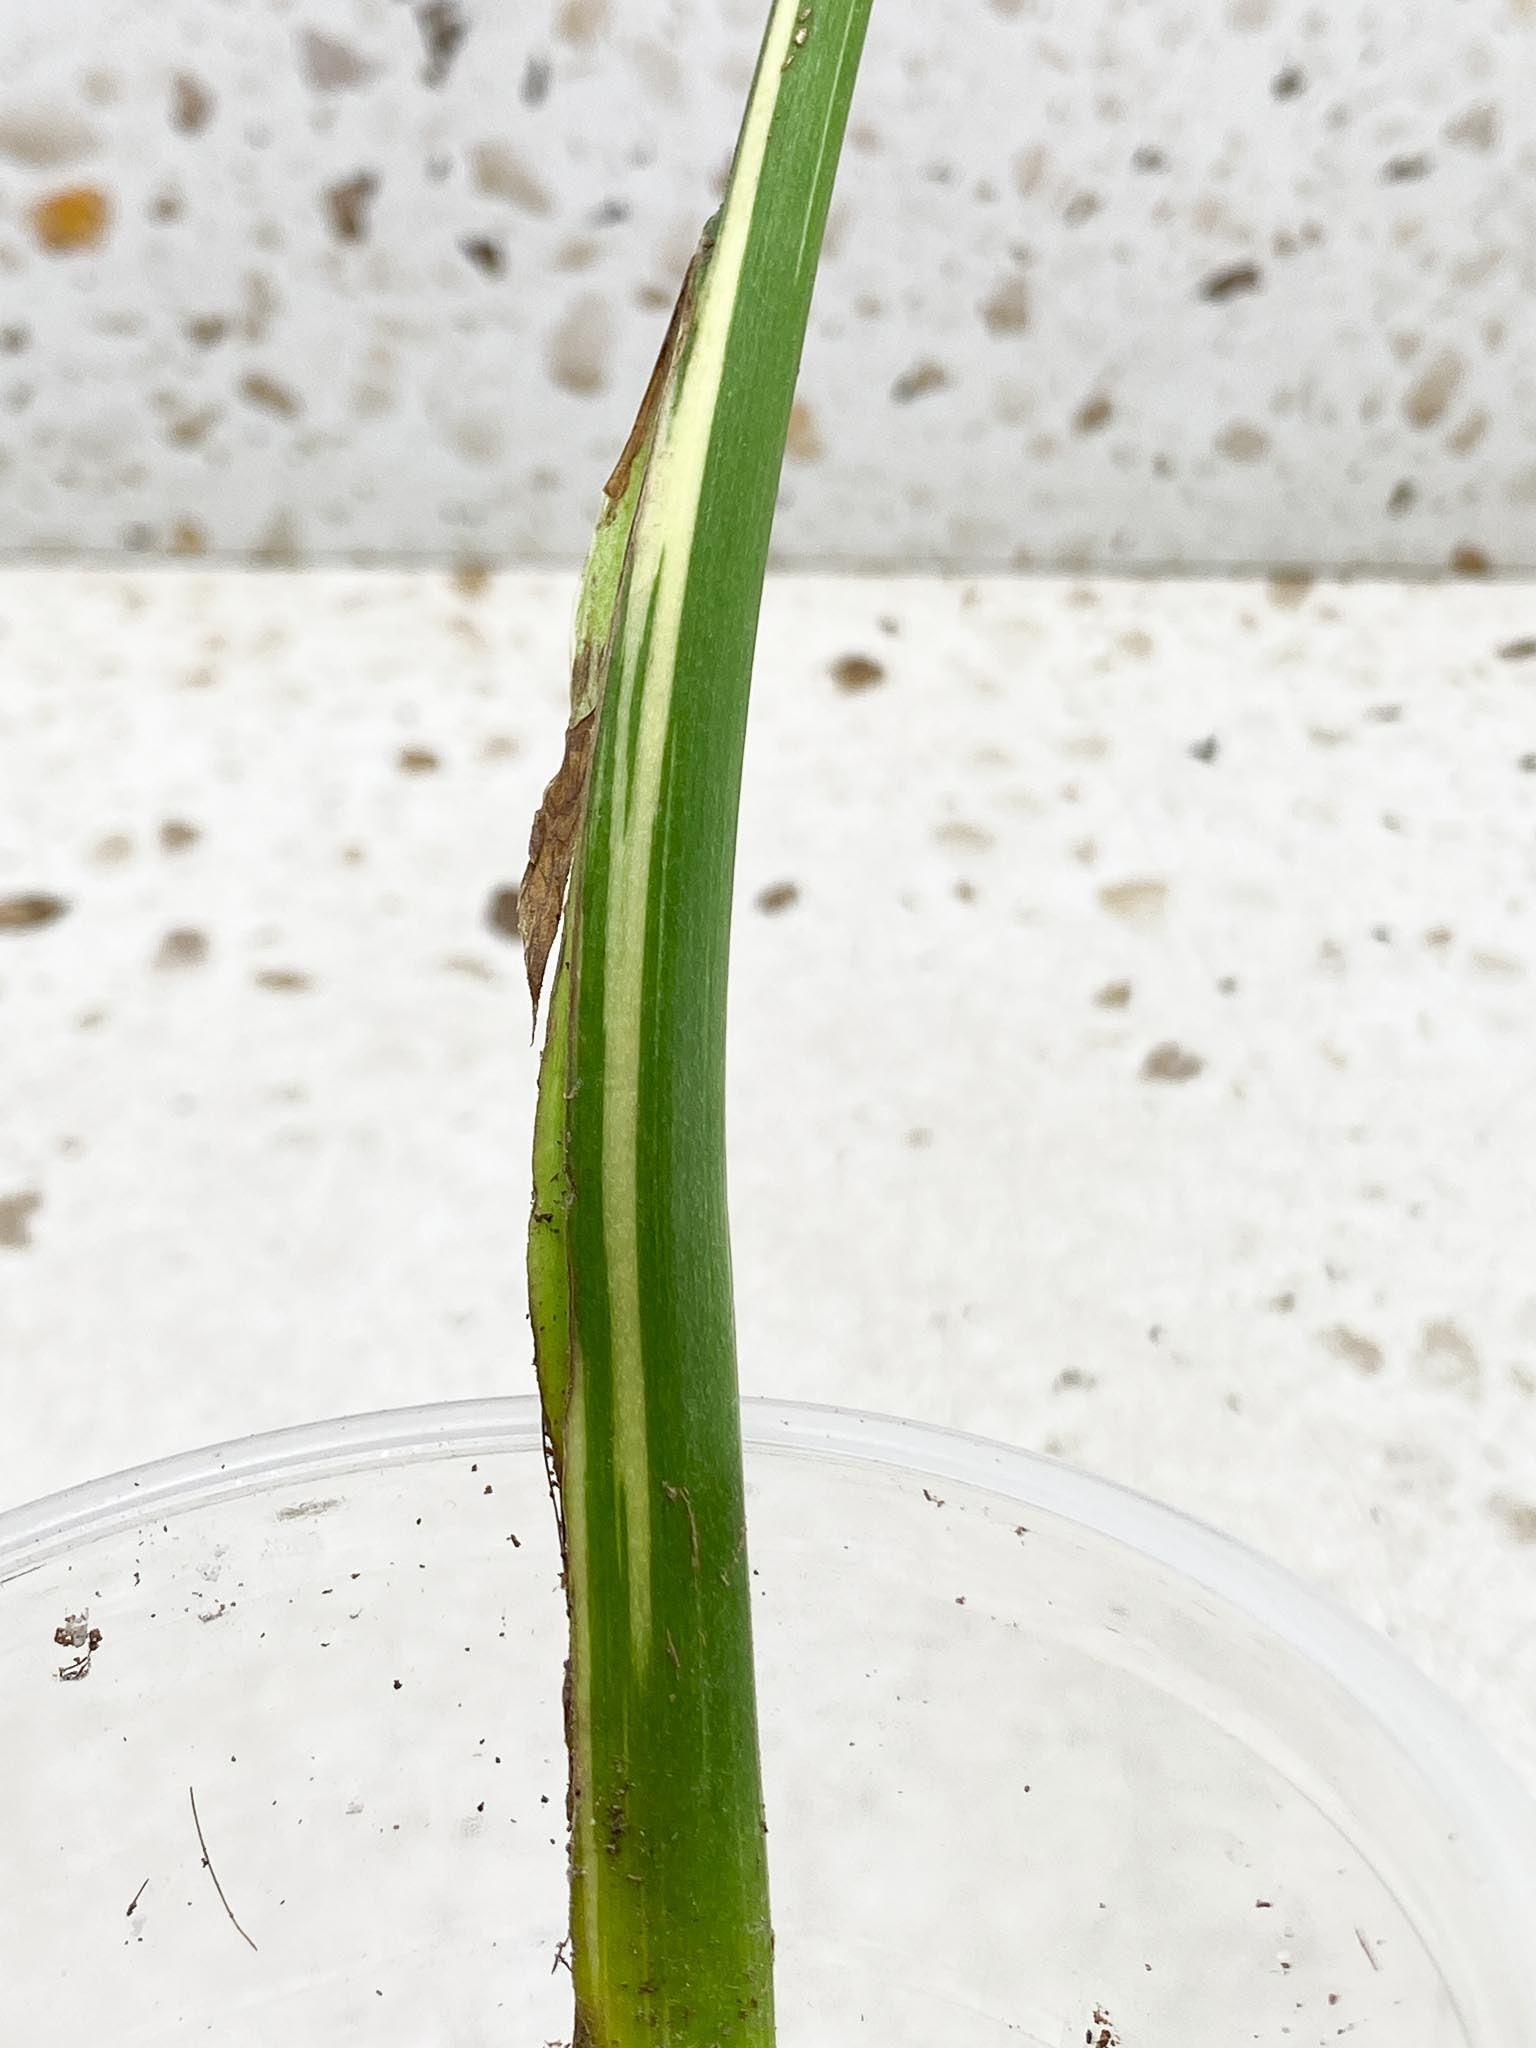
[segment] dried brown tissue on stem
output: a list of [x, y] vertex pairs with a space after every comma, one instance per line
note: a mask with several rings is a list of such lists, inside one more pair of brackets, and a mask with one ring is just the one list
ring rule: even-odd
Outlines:
[[[622, 580], [627, 564], [631, 528], [620, 537], [613, 600], [602, 642], [580, 632], [572, 661], [571, 712], [561, 764], [547, 785], [532, 824], [527, 862], [519, 891], [518, 920], [535, 1027], [549, 958], [566, 908], [573, 866], [583, 824], [600, 708]], [[688, 265], [659, 350], [627, 440], [603, 488], [605, 522], [622, 506], [654, 434], [667, 386], [687, 338], [702, 271], [713, 245], [717, 216], [712, 216]]]

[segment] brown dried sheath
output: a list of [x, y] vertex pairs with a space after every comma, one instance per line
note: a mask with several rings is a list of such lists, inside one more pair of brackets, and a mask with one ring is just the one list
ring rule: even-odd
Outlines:
[[[518, 925], [524, 948], [526, 975], [536, 1018], [549, 956], [555, 942], [584, 813], [587, 787], [611, 639], [610, 633], [601, 646], [585, 641], [575, 651], [572, 681], [572, 706], [590, 706], [567, 727], [562, 763], [546, 788], [531, 829], [528, 860], [519, 890]], [[663, 397], [689, 329], [699, 273], [713, 245], [713, 221], [709, 223], [690, 262], [632, 428], [603, 492], [609, 506], [617, 504], [628, 490], [634, 466], [651, 441]]]

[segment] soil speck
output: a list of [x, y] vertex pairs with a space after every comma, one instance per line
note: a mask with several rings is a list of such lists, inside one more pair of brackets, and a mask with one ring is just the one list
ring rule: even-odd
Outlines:
[[999, 337], [1025, 332], [1030, 323], [1030, 304], [1027, 284], [1022, 276], [1012, 275], [1000, 281], [981, 304], [981, 317], [988, 332]]
[[0, 897], [0, 932], [16, 932], [42, 929], [56, 922], [68, 912], [70, 905], [67, 899], [45, 892], [28, 892]]
[[30, 107], [0, 116], [0, 157], [24, 169], [59, 169], [94, 154], [101, 144], [98, 132], [86, 121], [61, 107]]
[[1536, 1501], [1498, 1491], [1488, 1501], [1488, 1512], [1515, 1542], [1525, 1545], [1536, 1544]]
[[1422, 1376], [1437, 1386], [1471, 1392], [1481, 1379], [1481, 1366], [1477, 1351], [1465, 1333], [1453, 1319], [1441, 1318], [1426, 1323], [1421, 1334], [1419, 1359]]
[[1418, 429], [1428, 428], [1439, 422], [1453, 401], [1464, 377], [1466, 366], [1464, 360], [1457, 352], [1447, 349], [1440, 352], [1433, 358], [1408, 389], [1403, 400], [1403, 413], [1409, 424]]
[[488, 928], [503, 938], [520, 945], [521, 937], [518, 921], [519, 889], [514, 885], [504, 885], [492, 891], [485, 908], [485, 921]]
[[579, 397], [595, 396], [607, 387], [612, 340], [612, 320], [605, 299], [589, 293], [576, 300], [555, 327], [549, 338], [548, 365], [551, 381], [562, 390]]
[[949, 372], [942, 364], [931, 358], [923, 358], [896, 378], [891, 387], [891, 399], [898, 404], [906, 404], [949, 387], [952, 380]]
[[814, 410], [806, 400], [796, 399], [791, 409], [786, 446], [788, 460], [799, 463], [811, 463], [822, 459], [825, 449]]
[[242, 378], [238, 387], [241, 396], [250, 404], [278, 418], [289, 419], [297, 417], [303, 408], [302, 401], [293, 388], [281, 380], [261, 371], [252, 371]]
[[1074, 415], [1072, 423], [1074, 431], [1081, 435], [1091, 434], [1100, 430], [1110, 422], [1114, 415], [1112, 400], [1102, 394], [1096, 394], [1083, 403]]
[[768, 886], [759, 891], [755, 899], [756, 908], [767, 914], [778, 914], [791, 907], [800, 900], [800, 891], [798, 885], [791, 881], [782, 881]]
[[1167, 884], [1159, 880], [1138, 878], [1106, 885], [1098, 891], [1098, 899], [1103, 909], [1113, 916], [1128, 924], [1143, 928], [1155, 926], [1162, 918], [1169, 894]]
[[42, 1194], [32, 1189], [0, 1197], [0, 1249], [21, 1250], [29, 1248], [32, 1242], [30, 1227], [32, 1219], [41, 1208], [43, 1200]]
[[427, 4], [417, 6], [417, 20], [425, 51], [422, 81], [429, 87], [435, 88], [443, 84], [469, 31], [469, 24], [457, 0], [427, 0]]
[[162, 939], [153, 960], [154, 970], [162, 972], [177, 972], [202, 966], [206, 962], [209, 952], [209, 942], [204, 932], [191, 928], [178, 928], [167, 932]]
[[848, 653], [837, 658], [831, 665], [831, 674], [840, 689], [850, 693], [857, 693], [877, 686], [886, 679], [886, 669], [880, 661], [866, 654]]
[[1374, 1376], [1380, 1372], [1384, 1363], [1384, 1352], [1379, 1344], [1341, 1324], [1337, 1324], [1320, 1334], [1319, 1341], [1324, 1348], [1363, 1375]]
[[1140, 1070], [1140, 1078], [1146, 1082], [1183, 1083], [1195, 1078], [1204, 1070], [1205, 1062], [1201, 1057], [1188, 1051], [1174, 1041], [1165, 1041], [1156, 1046], [1147, 1053]]
[[103, 241], [111, 225], [112, 207], [107, 195], [95, 186], [81, 185], [64, 189], [40, 199], [31, 210], [33, 232], [40, 246], [51, 253], [75, 253], [95, 248]]
[[300, 68], [305, 81], [313, 90], [327, 92], [354, 89], [366, 83], [374, 74], [375, 66], [348, 43], [307, 26], [299, 33], [298, 46]]
[[216, 106], [215, 96], [205, 83], [192, 73], [183, 71], [174, 74], [171, 83], [170, 124], [175, 131], [182, 134], [196, 134], [206, 128], [212, 118]]
[[547, 216], [553, 211], [554, 203], [550, 191], [526, 161], [512, 147], [496, 142], [485, 142], [472, 146], [468, 158], [471, 174], [477, 189], [484, 195], [502, 200], [532, 215]]
[[366, 241], [370, 229], [372, 204], [379, 188], [379, 179], [375, 173], [366, 170], [326, 187], [324, 198], [332, 232], [342, 243], [357, 244]]
[[506, 257], [504, 247], [492, 238], [484, 236], [465, 237], [460, 241], [459, 246], [466, 259], [485, 275], [493, 277], [500, 276], [506, 268]]
[[1224, 267], [1210, 274], [1202, 281], [1198, 289], [1198, 296], [1210, 303], [1224, 303], [1262, 288], [1263, 278], [1260, 268], [1251, 262], [1243, 262]]

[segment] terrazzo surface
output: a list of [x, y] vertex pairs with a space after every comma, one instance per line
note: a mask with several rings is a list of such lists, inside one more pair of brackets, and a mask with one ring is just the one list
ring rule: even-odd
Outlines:
[[[778, 547], [786, 565], [882, 567], [1536, 567], [1536, 0], [1421, 0], [1322, 7], [1313, 1], [972, 0], [940, 10], [877, 5], [835, 206], [791, 442]], [[64, 33], [51, 10], [12, 6], [0, 21], [0, 553], [227, 556], [276, 562], [375, 558], [571, 564], [590, 529], [592, 484], [621, 442], [689, 251], [716, 198], [762, 21], [760, 0], [535, 0], [525, 7], [449, 0], [74, 0]]]
[[[732, 990], [731, 1157], [743, 1370], [749, 1390], [901, 1412], [1046, 1449], [1208, 1518], [1332, 1589], [1448, 1685], [1536, 1786], [1536, 1338], [1532, 896], [1536, 883], [1536, 588], [1482, 585], [788, 579], [769, 584], [749, 756]], [[0, 1503], [197, 1443], [344, 1411], [530, 1386], [519, 1260], [534, 1066], [509, 907], [533, 802], [558, 750], [571, 580], [558, 576], [52, 572], [0, 581]]]

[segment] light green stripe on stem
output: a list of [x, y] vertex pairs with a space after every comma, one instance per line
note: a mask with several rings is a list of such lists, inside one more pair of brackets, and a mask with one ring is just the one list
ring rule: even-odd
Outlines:
[[762, 580], [787, 423], [825, 216], [869, 0], [778, 0], [771, 15], [720, 219], [661, 401], [621, 580], [565, 938], [570, 977], [555, 989], [568, 1033], [563, 1094], [569, 1378], [562, 1424], [562, 1494], [571, 1621], [572, 1925], [579, 2048], [767, 2048], [773, 2039], [770, 1929], [759, 1776], [724, 1160], [725, 985], [742, 746]]

